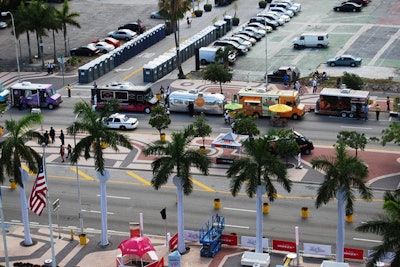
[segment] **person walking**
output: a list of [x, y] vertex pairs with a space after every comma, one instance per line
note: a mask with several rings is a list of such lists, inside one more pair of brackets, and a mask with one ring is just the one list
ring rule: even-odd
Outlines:
[[313, 90], [313, 94], [316, 93], [317, 89], [317, 78], [314, 77], [312, 81]]
[[187, 23], [189, 29], [191, 26], [192, 20], [188, 15], [187, 19]]
[[55, 131], [53, 127], [51, 127], [49, 133], [51, 140], [52, 143], [54, 143], [55, 139]]
[[301, 85], [298, 79], [295, 83], [294, 88], [296, 91], [300, 92]]
[[70, 98], [71, 96], [71, 87], [69, 83], [67, 86], [68, 97]]
[[164, 87], [162, 86], [161, 85], [160, 90], [161, 99], [164, 99]]
[[64, 140], [65, 142], [64, 138], [64, 134], [62, 129], [60, 132], [60, 136], [59, 137], [61, 141], [61, 145], [64, 146], [65, 145]]
[[61, 145], [60, 148], [60, 153], [59, 151], [61, 158], [61, 162], [62, 162], [66, 161], [64, 159], [65, 149], [63, 145]]
[[364, 106], [364, 119], [367, 120], [368, 120], [368, 116], [369, 108], [368, 104]]
[[49, 141], [49, 134], [47, 130], [46, 130], [43, 136], [44, 138], [43, 137], [43, 142], [45, 145], [46, 147], [48, 145]]
[[72, 154], [72, 147], [69, 143], [67, 146], [67, 154], [66, 158], [68, 159]]
[[389, 96], [387, 96], [386, 105], [387, 103], [387, 112], [390, 112], [390, 101], [391, 101]]
[[171, 92], [170, 86], [168, 86], [166, 90], [166, 95], [168, 98]]
[[231, 118], [229, 114], [228, 110], [226, 110], [224, 116], [225, 124], [231, 124]]
[[381, 109], [379, 104], [376, 104], [375, 108], [376, 116], [376, 120], [379, 121], [379, 117]]

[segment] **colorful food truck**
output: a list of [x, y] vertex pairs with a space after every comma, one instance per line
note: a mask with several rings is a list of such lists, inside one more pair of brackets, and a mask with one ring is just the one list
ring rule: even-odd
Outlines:
[[39, 108], [47, 108], [51, 110], [60, 105], [63, 101], [61, 96], [55, 89], [52, 84], [37, 84], [29, 82], [22, 82], [14, 84], [10, 89], [11, 93], [11, 100], [12, 106], [22, 108], [32, 107]]

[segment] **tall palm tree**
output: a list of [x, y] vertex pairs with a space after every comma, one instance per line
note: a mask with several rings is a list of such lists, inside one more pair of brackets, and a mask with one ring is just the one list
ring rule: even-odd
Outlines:
[[383, 209], [386, 214], [384, 215], [380, 215], [376, 220], [372, 220], [362, 224], [354, 230], [366, 233], [373, 233], [382, 236], [382, 243], [374, 248], [375, 252], [370, 256], [372, 256], [369, 262], [370, 266], [374, 266], [374, 262], [375, 263], [388, 252], [393, 252], [395, 255], [393, 261], [391, 262], [391, 266], [400, 266], [400, 195], [400, 189], [398, 189], [394, 192], [385, 192], [384, 197], [384, 202]]
[[185, 76], [183, 72], [181, 64], [182, 64], [181, 59], [179, 45], [180, 41], [179, 32], [179, 21], [184, 18], [187, 11], [190, 11], [192, 3], [192, 0], [159, 0], [158, 6], [160, 7], [159, 13], [165, 20], [169, 20], [171, 25], [171, 29], [174, 34], [175, 43], [177, 55], [177, 67], [179, 72], [178, 77], [182, 80]]
[[57, 15], [57, 17], [61, 24], [64, 38], [64, 42], [65, 56], [69, 56], [69, 51], [67, 43], [68, 38], [67, 31], [67, 25], [76, 26], [74, 27], [81, 28], [81, 25], [76, 20], [76, 18], [80, 16], [80, 13], [76, 12], [70, 12], [70, 7], [68, 3], [68, 0], [64, 0], [64, 2], [61, 9], [60, 10], [56, 9]]
[[[28, 56], [28, 61], [31, 65], [32, 61], [32, 53], [31, 48], [30, 37], [29, 33], [32, 29], [32, 25], [29, 21], [29, 14], [28, 10], [23, 1], [21, 1], [21, 2], [18, 9], [16, 10], [15, 15], [15, 20], [14, 18], [15, 24], [16, 34], [17, 40], [21, 34], [26, 33], [27, 38]], [[20, 60], [22, 60], [21, 57]]]
[[193, 183], [191, 179], [191, 167], [193, 166], [199, 169], [204, 175], [208, 175], [209, 169], [211, 162], [209, 158], [197, 150], [187, 148], [188, 144], [193, 140], [194, 128], [190, 125], [183, 130], [183, 132], [174, 132], [171, 136], [172, 140], [165, 142], [157, 141], [149, 145], [144, 152], [146, 156], [151, 155], [155, 155], [159, 156], [152, 163], [153, 177], [151, 181], [153, 187], [157, 190], [163, 185], [166, 184], [171, 175], [176, 171], [176, 175], [173, 179], [177, 189], [177, 193], [178, 201], [177, 205], [178, 227], [178, 250], [181, 254], [186, 252], [184, 241], [184, 221], [183, 198], [183, 194], [188, 195], [193, 191]]
[[262, 220], [262, 194], [267, 193], [269, 200], [272, 202], [276, 199], [277, 191], [271, 179], [275, 179], [282, 185], [284, 189], [290, 192], [292, 183], [287, 176], [287, 170], [285, 164], [280, 160], [276, 154], [271, 153], [271, 142], [275, 139], [270, 134], [264, 137], [255, 139], [250, 138], [241, 143], [247, 156], [235, 160], [227, 171], [227, 176], [230, 180], [230, 190], [233, 196], [236, 196], [239, 192], [243, 184], [246, 183], [246, 193], [251, 199], [256, 193], [256, 245], [255, 252], [259, 253], [263, 253], [262, 242], [263, 225]]
[[336, 255], [336, 262], [344, 262], [344, 257], [345, 219], [344, 220], [345, 214], [353, 214], [353, 204], [355, 199], [354, 188], [356, 188], [364, 200], [371, 200], [372, 196], [372, 190], [365, 185], [366, 179], [368, 176], [368, 169], [358, 158], [349, 155], [346, 150], [346, 146], [344, 142], [339, 139], [339, 143], [335, 146], [336, 153], [335, 157], [320, 156], [312, 159], [311, 163], [313, 168], [321, 170], [325, 173], [325, 178], [318, 190], [317, 196], [315, 204], [317, 208], [331, 201], [334, 196], [337, 200], [337, 209], [338, 213], [337, 218]]
[[20, 186], [20, 192], [22, 219], [23, 219], [25, 240], [24, 241], [24, 245], [29, 246], [33, 244], [30, 234], [28, 213], [24, 188], [24, 181], [22, 171], [22, 160], [26, 163], [31, 172], [38, 172], [38, 165], [41, 161], [41, 156], [33, 149], [25, 144], [26, 141], [30, 139], [37, 139], [39, 143], [42, 143], [43, 137], [40, 133], [32, 130], [32, 125], [41, 123], [43, 117], [39, 114], [29, 114], [18, 121], [10, 120], [6, 120], [5, 125], [5, 130], [10, 134], [4, 141], [0, 142], [1, 157], [0, 158], [0, 182], [4, 184], [5, 177], [5, 173], [8, 177], [12, 177]]
[[105, 163], [103, 149], [105, 145], [112, 148], [114, 151], [118, 151], [118, 145], [132, 150], [133, 148], [129, 140], [126, 136], [115, 131], [109, 130], [102, 122], [108, 112], [106, 107], [100, 114], [97, 111], [93, 110], [91, 104], [84, 102], [79, 102], [75, 104], [74, 113], [80, 119], [67, 128], [67, 134], [74, 134], [77, 132], [81, 132], [88, 133], [88, 135], [80, 140], [75, 146], [72, 152], [71, 159], [71, 164], [76, 164], [81, 156], [87, 159], [94, 157], [95, 165], [95, 169], [97, 172], [97, 176], [100, 181], [101, 199], [101, 221], [102, 227], [101, 246], [109, 246], [107, 230], [107, 210], [106, 187], [106, 182], [109, 178], [109, 174], [105, 167]]

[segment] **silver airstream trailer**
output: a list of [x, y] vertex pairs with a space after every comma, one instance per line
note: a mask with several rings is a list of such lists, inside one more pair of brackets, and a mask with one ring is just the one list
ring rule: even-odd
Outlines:
[[224, 95], [217, 93], [206, 93], [200, 92], [196, 89], [192, 89], [188, 91], [181, 90], [172, 92], [169, 97], [170, 111], [175, 112], [188, 112], [188, 108], [189, 102], [193, 102], [194, 108], [195, 113], [216, 114], [222, 115], [224, 111], [224, 106], [226, 103], [226, 99]]

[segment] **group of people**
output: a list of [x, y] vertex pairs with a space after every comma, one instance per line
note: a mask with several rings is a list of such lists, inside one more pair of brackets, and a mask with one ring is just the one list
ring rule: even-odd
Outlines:
[[[56, 132], [54, 128], [52, 127], [50, 127], [50, 131], [46, 130], [43, 136], [44, 139], [43, 142], [47, 147], [50, 142], [53, 144], [55, 142]], [[61, 162], [65, 162], [64, 155], [65, 157], [65, 137], [62, 129], [60, 132], [59, 138], [61, 142], [60, 149], [59, 153], [61, 157]], [[72, 153], [72, 147], [69, 143], [67, 146], [67, 154], [66, 158], [67, 158], [71, 157]]]
[[53, 74], [54, 68], [55, 68], [55, 64], [54, 63], [50, 63], [50, 61], [47, 65], [47, 73], [48, 75]]

